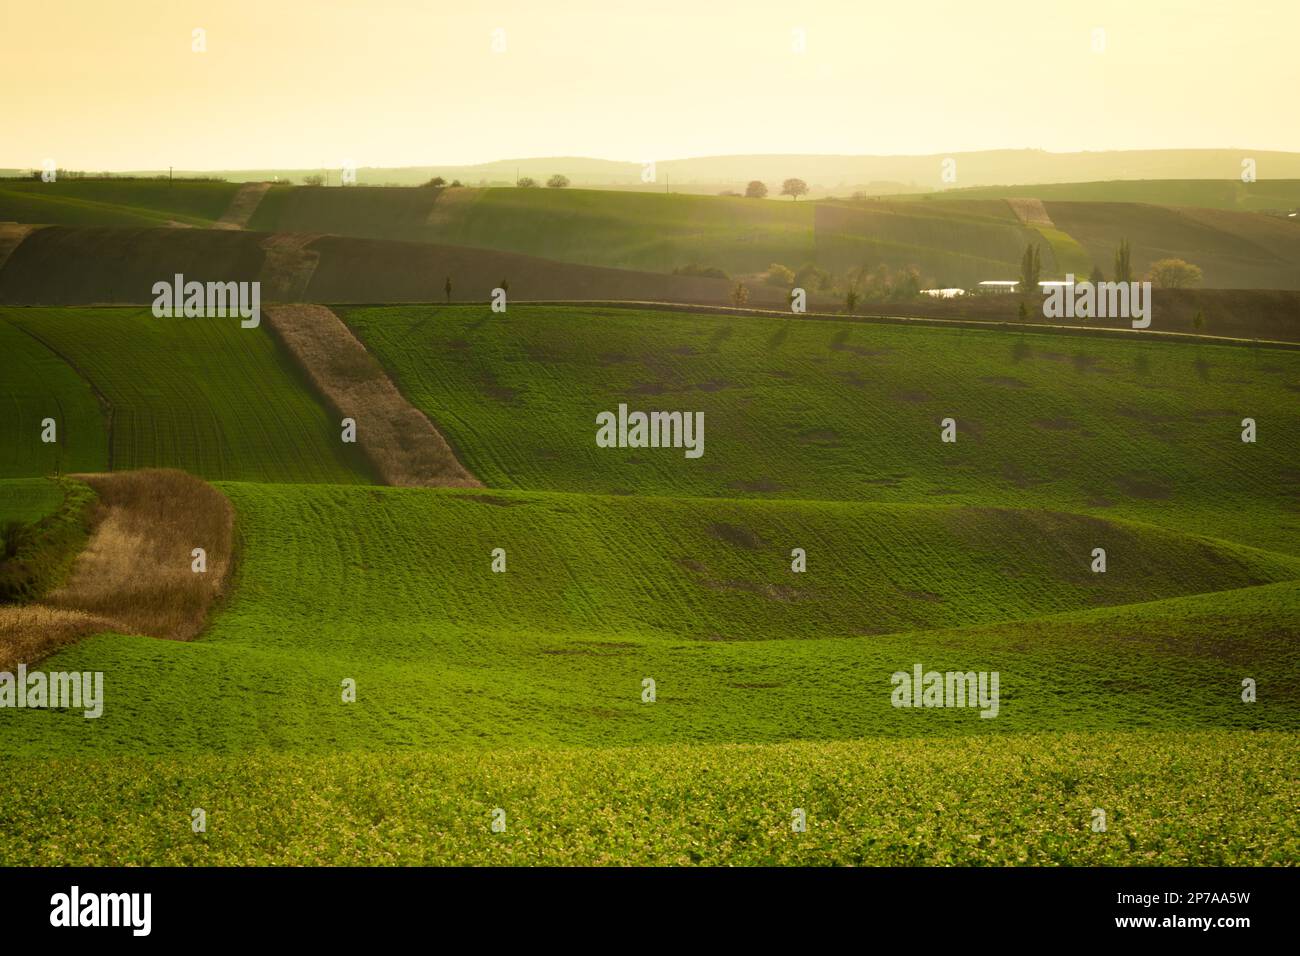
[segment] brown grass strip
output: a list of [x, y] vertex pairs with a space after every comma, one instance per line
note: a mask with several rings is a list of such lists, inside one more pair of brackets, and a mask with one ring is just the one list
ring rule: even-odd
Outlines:
[[1056, 228], [1054, 223], [1041, 200], [1036, 198], [1007, 198], [1006, 202], [1023, 225], [1030, 226], [1043, 226], [1051, 228]]
[[[210, 608], [225, 590], [233, 563], [234, 509], [224, 495], [202, 480], [176, 470], [145, 470], [104, 475], [77, 475], [99, 495], [88, 545], [77, 559], [66, 581], [37, 604], [0, 607], [0, 670], [12, 670], [19, 662], [32, 663], [83, 636], [109, 631], [188, 641], [202, 632]], [[206, 551], [206, 573], [192, 571], [192, 549], [201, 547]]]
[[218, 229], [242, 229], [246, 227], [271, 185], [265, 182], [245, 182], [236, 192], [232, 198], [229, 205], [215, 225]]
[[308, 247], [321, 236], [314, 234], [300, 234], [278, 233], [267, 236], [260, 244], [265, 256], [259, 278], [263, 288], [263, 301], [300, 301], [306, 297], [306, 290], [319, 264], [320, 255]]
[[426, 416], [408, 403], [381, 367], [341, 319], [325, 306], [298, 304], [265, 309], [267, 323], [304, 370], [314, 387], [340, 416], [353, 418], [357, 424], [357, 442], [385, 483], [397, 486], [422, 487], [483, 487], [458, 460], [448, 443]]

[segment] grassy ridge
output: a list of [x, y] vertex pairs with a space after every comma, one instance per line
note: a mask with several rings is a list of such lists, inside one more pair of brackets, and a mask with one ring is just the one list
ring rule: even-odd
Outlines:
[[[167, 759], [11, 762], [0, 780], [1, 865], [428, 865], [433, 864], [532, 865], [1287, 865], [1300, 853], [1297, 776], [1286, 771], [1300, 739], [1295, 733], [1074, 734], [910, 742], [872, 740], [815, 744], [381, 755], [198, 757], [180, 767]], [[207, 833], [192, 834], [190, 812], [196, 806], [208, 811]], [[489, 824], [495, 807], [506, 811], [506, 832], [492, 833]], [[791, 832], [793, 809], [805, 810], [807, 832]], [[1095, 807], [1107, 812], [1106, 833], [1090, 829]]]
[[[347, 482], [366, 480], [370, 471], [353, 447], [341, 444], [338, 425], [315, 399], [299, 373], [264, 328], [242, 329], [238, 319], [156, 319], [148, 309], [0, 309], [0, 331], [32, 353], [37, 339], [68, 360], [105, 399], [112, 414], [112, 468], [178, 467], [211, 479]], [[2, 359], [7, 375], [12, 362], [19, 382], [29, 373], [27, 411], [17, 427], [39, 438], [39, 410], [63, 403], [76, 408], [79, 416], [63, 433], [86, 448], [89, 409], [84, 409], [87, 386], [64, 365], [47, 358], [43, 366], [57, 365], [47, 378], [39, 365], [27, 373], [20, 356], [7, 351]], [[49, 469], [30, 439], [13, 443], [32, 450], [13, 466], [22, 475]], [[107, 459], [74, 460], [64, 459], [63, 470], [102, 470]], [[95, 421], [95, 433], [102, 444], [105, 424]]]
[[[504, 316], [479, 307], [355, 308], [339, 312], [391, 372], [407, 397], [441, 427], [463, 462], [489, 486], [656, 495], [742, 496], [1026, 506], [1131, 518], [1264, 548], [1300, 553], [1300, 519], [1294, 507], [1300, 424], [1294, 389], [1300, 382], [1300, 353], [1017, 333], [637, 311], [512, 306]], [[595, 446], [596, 415], [624, 401], [633, 409], [705, 412], [705, 454], [695, 461], [672, 449], [608, 449]], [[1243, 417], [1255, 417], [1261, 431], [1256, 445], [1240, 442]], [[950, 416], [959, 424], [956, 444], [940, 442], [940, 420]]]
[[[772, 741], [1147, 727], [1295, 728], [1300, 717], [1300, 588], [1296, 561], [1183, 538], [1151, 529], [1018, 513], [783, 502], [641, 500], [527, 493], [228, 484], [223, 488], [236, 506], [244, 555], [227, 604], [200, 641], [189, 644], [111, 635], [92, 638], [47, 660], [52, 670], [104, 670], [107, 675], [105, 716], [88, 722], [77, 713], [0, 710], [0, 754], [15, 755], [233, 752], [268, 748], [310, 751]], [[990, 721], [969, 710], [898, 710], [890, 705], [890, 674], [919, 663], [928, 669], [1000, 670], [1003, 709]], [[1104, 532], [1114, 549], [1112, 571], [1093, 577], [1077, 553]], [[788, 541], [810, 542], [808, 573], [789, 572]], [[1243, 675], [1259, 681], [1262, 702], [1248, 707], [1238, 698]], [[659, 686], [654, 706], [641, 703], [642, 680], [649, 675]], [[489, 571], [493, 547], [507, 550], [507, 573]], [[357, 681], [357, 703], [339, 700], [344, 678]], [[1142, 595], [1166, 600], [1104, 607]]]

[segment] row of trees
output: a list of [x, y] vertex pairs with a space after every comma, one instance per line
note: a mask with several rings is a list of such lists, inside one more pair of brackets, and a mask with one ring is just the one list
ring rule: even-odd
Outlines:
[[[1160, 288], [1173, 289], [1190, 288], [1202, 282], [1202, 269], [1179, 258], [1166, 258], [1152, 263], [1143, 279]], [[1041, 264], [1039, 246], [1032, 243], [1027, 245], [1021, 261], [1020, 288], [1024, 293], [1037, 288], [1041, 275]], [[1130, 244], [1127, 239], [1122, 239], [1114, 253], [1113, 282], [1124, 283], [1135, 281]], [[1107, 281], [1099, 266], [1094, 265], [1089, 277], [1090, 282], [1097, 283]]]
[[[427, 187], [439, 188], [444, 187], [459, 187], [463, 185], [459, 179], [449, 182], [443, 176], [435, 176], [423, 185]], [[547, 181], [545, 185], [550, 188], [566, 188], [571, 184], [568, 177], [562, 174], [554, 174]], [[516, 184], [519, 188], [537, 188], [538, 182], [530, 177], [521, 177]]]

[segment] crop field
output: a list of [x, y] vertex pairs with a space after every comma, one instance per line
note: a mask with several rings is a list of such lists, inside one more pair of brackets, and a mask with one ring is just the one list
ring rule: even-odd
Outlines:
[[[63, 761], [23, 763], [19, 772], [29, 791], [0, 782], [0, 814], [15, 836], [0, 844], [0, 864], [301, 865], [616, 865], [635, 860], [654, 865], [1275, 865], [1292, 863], [1300, 851], [1292, 815], [1300, 795], [1295, 774], [1287, 772], [1299, 740], [1295, 733], [1146, 733], [1020, 735], [915, 741], [878, 740], [764, 745], [679, 746], [306, 756], [266, 753], [240, 758], [202, 756], [180, 765], [166, 758], [99, 760], [77, 764], [97, 785], [86, 789]], [[172, 809], [176, 805], [214, 807], [210, 831], [197, 840]], [[484, 823], [496, 807], [511, 807], [507, 832], [483, 839]], [[1107, 834], [1091, 833], [1088, 822], [1094, 806], [1113, 807]], [[807, 833], [790, 832], [793, 806], [807, 810]]]
[[[6, 349], [4, 389], [11, 390], [18, 415], [4, 419], [18, 457], [6, 460], [11, 475], [48, 473], [57, 454], [62, 472], [178, 466], [208, 478], [334, 482], [367, 481], [369, 472], [360, 456], [337, 441], [338, 429], [264, 327], [243, 329], [238, 318], [206, 320], [154, 318], [148, 309], [0, 309], [0, 334], [15, 350]], [[42, 444], [40, 420], [49, 416], [64, 430], [64, 443]]]
[[[5, 373], [0, 378], [0, 398], [5, 412], [0, 418], [0, 439], [5, 453], [0, 457], [0, 478], [31, 476], [104, 469], [109, 456], [105, 414], [90, 385], [56, 353], [9, 321], [0, 320], [0, 349]], [[55, 421], [54, 441], [46, 442], [41, 439], [47, 418]]]
[[165, 180], [83, 180], [71, 179], [47, 183], [37, 180], [18, 180], [0, 181], [0, 220], [70, 225], [142, 226], [174, 224], [200, 226], [210, 225], [221, 216], [238, 189], [238, 184], [219, 182], [169, 182]]
[[[663, 274], [692, 265], [720, 269], [732, 276], [755, 276], [776, 262], [794, 269], [812, 263], [841, 275], [864, 266], [917, 267], [928, 282], [969, 287], [986, 279], [1014, 279], [1026, 243], [1041, 245], [1045, 278], [1088, 274], [1095, 264], [1109, 274], [1119, 240], [1129, 240], [1139, 275], [1160, 258], [1179, 257], [1198, 265], [1209, 288], [1300, 289], [1300, 228], [1284, 215], [1300, 201], [1296, 181], [1203, 181], [1090, 183], [967, 189], [920, 195], [796, 202], [662, 192], [572, 189], [269, 186], [245, 227], [252, 231], [400, 241], [533, 256], [558, 265], [605, 267]], [[212, 227], [229, 209], [239, 183], [70, 180], [65, 182], [0, 181], [0, 221], [92, 227]], [[1042, 199], [1050, 222], [1021, 224], [1007, 201]], [[122, 301], [123, 276], [87, 275], [80, 283], [100, 290], [101, 300]], [[218, 255], [231, 255], [240, 241], [226, 236]], [[27, 296], [22, 302], [78, 302]], [[371, 274], [377, 263], [362, 262], [356, 271]], [[403, 301], [409, 297], [392, 293], [382, 301]], [[34, 261], [23, 270], [40, 275]], [[348, 301], [347, 295], [316, 301]]]
[[[410, 402], [425, 413], [485, 489], [381, 488], [268, 327], [241, 330], [237, 319], [156, 319], [142, 308], [0, 308], [1, 364], [14, 416], [0, 518], [38, 521], [67, 505], [39, 424], [50, 406], [64, 431], [62, 472], [176, 466], [212, 480], [234, 506], [238, 560], [206, 630], [193, 642], [103, 632], [55, 652], [41, 668], [107, 674], [105, 712], [0, 709], [0, 863], [1251, 864], [1287, 862], [1296, 852], [1294, 751], [1300, 729], [1300, 517], [1295, 509], [1300, 352], [1265, 347], [611, 308], [421, 305], [336, 308]], [[679, 448], [597, 448], [596, 415], [618, 408], [704, 412], [704, 455], [692, 460]], [[916, 668], [1000, 674], [994, 709], [894, 707], [891, 676]], [[209, 807], [211, 832], [193, 840], [189, 807]], [[508, 806], [509, 837], [493, 840], [487, 815]], [[809, 840], [791, 841], [792, 807], [807, 810]], [[1112, 814], [1109, 834], [1088, 829], [1094, 806]], [[1258, 421], [1259, 441], [1241, 442], [1242, 418]], [[1242, 704], [1242, 677], [1258, 685], [1258, 703]], [[99, 785], [74, 793], [66, 780], [89, 774]], [[956, 419], [957, 442], [939, 440], [944, 417]], [[1106, 550], [1106, 573], [1090, 568], [1096, 547]]]
[[[1103, 529], [1072, 541], [1088, 523], [934, 508], [612, 498], [510, 492], [221, 485], [236, 506], [244, 552], [229, 602], [202, 640], [189, 644], [118, 635], [96, 636], [49, 659], [49, 669], [103, 669], [114, 675], [115, 701], [91, 727], [76, 713], [49, 711], [22, 714], [22, 734], [0, 734], [4, 756], [366, 750], [754, 742], [1139, 728], [1294, 728], [1298, 708], [1300, 569], [1295, 559], [1191, 541], [1145, 528]], [[938, 710], [900, 716], [886, 693], [890, 674], [918, 660], [939, 669], [962, 664], [1003, 673], [1003, 711], [991, 722], [970, 711]], [[1089, 587], [1072, 555], [1099, 539], [1162, 580]], [[750, 545], [778, 536], [808, 542], [815, 563], [796, 586], [783, 547]], [[1266, 690], [1270, 703], [1246, 710], [1232, 690], [1244, 665]], [[644, 676], [657, 680], [658, 701], [648, 708], [638, 696]], [[490, 572], [491, 547], [506, 549], [508, 573]], [[356, 680], [357, 705], [339, 703], [344, 678]], [[1230, 644], [1218, 638], [1225, 618], [1234, 621]]]
[[[1300, 352], [983, 330], [905, 328], [867, 323], [520, 305], [500, 316], [483, 307], [356, 308], [339, 310], [411, 400], [442, 428], [466, 465], [490, 486], [600, 493], [822, 499], [990, 506], [1020, 505], [1146, 521], [1261, 548], [1300, 554], [1300, 518], [1295, 509]], [[704, 456], [696, 461], [669, 449], [606, 449], [595, 446], [596, 415], [622, 404], [633, 410], [697, 409], [705, 412]], [[1250, 445], [1239, 440], [1242, 418], [1251, 417], [1272, 437]], [[940, 442], [941, 419], [956, 419], [958, 441]]]

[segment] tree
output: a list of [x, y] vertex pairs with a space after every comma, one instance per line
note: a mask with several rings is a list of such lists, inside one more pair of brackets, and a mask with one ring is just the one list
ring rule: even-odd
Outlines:
[[1129, 243], [1127, 239], [1122, 239], [1116, 251], [1115, 256], [1114, 281], [1124, 283], [1131, 282], [1133, 278], [1131, 263], [1131, 252]]
[[856, 312], [856, 306], [858, 302], [859, 294], [856, 288], [850, 287], [847, 291], [845, 297], [845, 304], [846, 310], [850, 315]]
[[789, 287], [793, 285], [794, 279], [794, 272], [787, 267], [778, 263], [771, 263], [765, 275], [765, 284], [778, 287]]
[[746, 198], [765, 198], [768, 194], [768, 188], [762, 181], [755, 180], [748, 183], [744, 194]]
[[1039, 249], [1036, 244], [1028, 244], [1022, 257], [1020, 282], [1022, 294], [1037, 290], [1041, 272], [1041, 265]]
[[319, 174], [309, 174], [303, 178], [304, 184], [308, 186], [324, 186], [324, 177]]
[[1176, 257], [1157, 261], [1151, 265], [1147, 277], [1157, 288], [1172, 289], [1189, 288], [1199, 284], [1202, 279], [1202, 269]]
[[785, 179], [783, 183], [781, 195], [790, 195], [796, 201], [799, 196], [807, 194], [809, 190], [807, 184], [803, 180], [796, 178]]
[[749, 297], [748, 289], [743, 283], [738, 281], [731, 292], [731, 300], [736, 307], [743, 307], [748, 303]]
[[1095, 284], [1098, 284], [1104, 282], [1104, 275], [1099, 266], [1094, 265], [1089, 276], [1089, 281]]
[[829, 273], [813, 264], [809, 263], [800, 268], [795, 274], [793, 279], [794, 285], [807, 289], [816, 289], [820, 291], [827, 291], [831, 285], [831, 278]]
[[547, 181], [546, 186], [550, 188], [565, 188], [569, 186], [570, 182], [568, 178], [561, 174], [554, 174]]
[[461, 187], [463, 186], [462, 182], [458, 179], [451, 181], [450, 186], [453, 187]]
[[1029, 322], [1029, 314], [1025, 302], [1021, 300], [1018, 307], [1017, 317], [1019, 322]]
[[444, 177], [439, 176], [435, 176], [428, 181], [425, 185], [429, 187], [439, 188], [446, 185], [446, 181]]
[[531, 177], [523, 177], [517, 181], [517, 186], [521, 188], [534, 188], [537, 186], [537, 182]]

